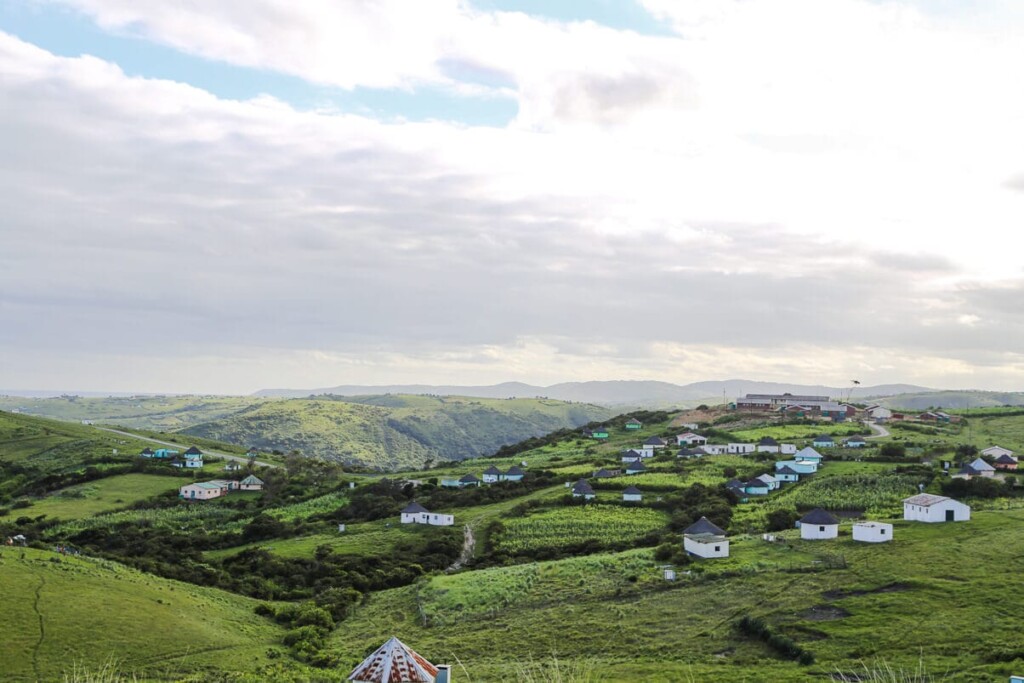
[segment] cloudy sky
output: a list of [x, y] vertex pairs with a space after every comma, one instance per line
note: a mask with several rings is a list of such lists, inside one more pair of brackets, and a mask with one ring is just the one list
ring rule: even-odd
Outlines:
[[0, 20], [0, 388], [242, 393], [265, 387], [312, 387], [348, 383], [487, 383], [508, 380], [660, 379], [679, 383], [736, 377], [839, 385], [904, 381], [934, 386], [1010, 389], [1024, 387], [1024, 114], [1024, 6], [1013, 0], [476, 0], [3, 0]]

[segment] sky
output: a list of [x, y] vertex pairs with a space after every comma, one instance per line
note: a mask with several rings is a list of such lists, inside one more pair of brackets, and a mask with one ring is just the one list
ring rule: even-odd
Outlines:
[[1011, 0], [476, 0], [4, 0], [0, 16], [0, 388], [248, 394], [261, 388], [400, 383], [479, 384], [515, 380], [541, 384], [580, 380], [655, 379], [678, 383], [733, 378], [834, 385], [908, 382], [937, 388], [1024, 389], [1024, 87], [1024, 6]]

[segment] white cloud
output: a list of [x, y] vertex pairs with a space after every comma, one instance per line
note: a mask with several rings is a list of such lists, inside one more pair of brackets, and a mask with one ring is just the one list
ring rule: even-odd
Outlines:
[[[732, 374], [774, 379], [866, 375], [933, 385], [1017, 381], [1024, 323], [1015, 312], [1020, 271], [1013, 235], [1021, 222], [1024, 196], [1007, 184], [1024, 171], [1012, 150], [1021, 145], [1024, 93], [1013, 87], [1021, 30], [979, 22], [964, 26], [905, 5], [856, 2], [713, 2], [694, 16], [691, 3], [666, 3], [658, 9], [678, 27], [680, 37], [648, 37], [586, 23], [562, 24], [511, 13], [485, 13], [455, 2], [423, 3], [422, 17], [391, 4], [349, 4], [195, 3], [175, 8], [116, 0], [72, 0], [104, 26], [136, 33], [206, 56], [341, 85], [467, 87], [467, 73], [516, 90], [521, 115], [504, 130], [443, 123], [384, 123], [353, 115], [299, 112], [269, 97], [234, 103], [180, 83], [127, 77], [115, 66], [92, 58], [62, 59], [0, 33], [0, 121], [6, 153], [0, 168], [0, 290], [0, 347], [38, 361], [14, 369], [7, 381], [28, 385], [49, 359], [73, 350], [130, 390], [179, 381], [246, 390], [269, 384], [333, 385], [342, 381], [493, 381], [515, 377], [532, 381], [630, 376], [685, 381]], [[178, 376], [169, 369], [185, 357], [203, 369]], [[138, 361], [121, 377], [110, 351]], [[320, 369], [345, 375], [307, 382]], [[160, 382], [126, 386], [147, 372]]]

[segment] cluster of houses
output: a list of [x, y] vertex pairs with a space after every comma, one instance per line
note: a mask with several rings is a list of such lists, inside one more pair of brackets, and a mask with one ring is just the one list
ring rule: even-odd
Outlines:
[[[981, 451], [981, 456], [972, 462], [965, 465], [956, 473], [952, 477], [957, 478], [970, 479], [976, 477], [997, 477], [997, 471], [1015, 471], [1018, 467], [1018, 460], [1012, 450], [997, 446], [992, 446]], [[991, 464], [983, 458], [991, 459]]]
[[505, 481], [512, 481], [517, 482], [522, 480], [526, 473], [518, 466], [513, 466], [504, 472], [492, 465], [482, 473], [482, 478], [470, 473], [458, 479], [442, 479], [440, 484], [444, 487], [462, 488]]
[[147, 447], [139, 453], [140, 457], [166, 461], [170, 465], [174, 467], [194, 469], [201, 469], [203, 466], [203, 454], [197, 447], [191, 446], [183, 453], [166, 448], [162, 448], [154, 449]]
[[244, 491], [262, 491], [265, 483], [254, 475], [250, 475], [241, 480], [212, 480], [184, 485], [179, 488], [179, 497], [188, 500], [207, 500], [222, 497], [233, 491], [239, 490]]
[[[921, 493], [903, 500], [904, 520], [931, 523], [970, 521], [971, 510], [968, 505], [944, 496]], [[729, 540], [724, 531], [703, 517], [683, 531], [685, 551], [695, 556], [705, 558], [729, 557]], [[840, 520], [831, 513], [819, 507], [802, 516], [797, 523], [802, 540], [824, 540], [838, 538]], [[852, 537], [854, 541], [872, 543], [887, 542], [893, 540], [893, 527], [891, 523], [876, 521], [864, 521], [853, 524]]]
[[842, 422], [857, 415], [857, 407], [836, 402], [827, 396], [813, 395], [796, 395], [789, 393], [783, 394], [748, 394], [735, 400], [731, 407], [739, 411], [778, 412], [797, 418], [829, 419], [835, 422]]

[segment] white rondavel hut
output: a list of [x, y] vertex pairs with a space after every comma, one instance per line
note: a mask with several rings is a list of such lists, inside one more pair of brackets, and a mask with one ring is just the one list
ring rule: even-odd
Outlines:
[[350, 673], [346, 680], [355, 683], [451, 683], [451, 673], [449, 665], [434, 665], [393, 636], [369, 656]]
[[635, 486], [630, 486], [623, 490], [623, 501], [628, 502], [638, 502], [642, 501], [642, 492]]
[[704, 558], [723, 558], [729, 556], [729, 541], [723, 530], [711, 522], [705, 517], [701, 517], [698, 521], [688, 527], [684, 531], [684, 550], [693, 555]]
[[450, 526], [454, 524], [454, 516], [429, 512], [429, 511], [417, 502], [413, 501], [401, 511], [400, 523], [416, 523], [433, 525], [438, 526]]
[[953, 499], [947, 497], [922, 493], [903, 500], [905, 520], [927, 522], [932, 523], [970, 520], [970, 507]]
[[874, 543], [887, 542], [893, 540], [893, 525], [888, 523], [878, 522], [867, 521], [854, 524], [852, 532], [853, 540], [856, 541]]
[[830, 513], [820, 508], [816, 508], [802, 517], [799, 521], [801, 538], [807, 540], [816, 540], [837, 538], [838, 534], [839, 521]]

